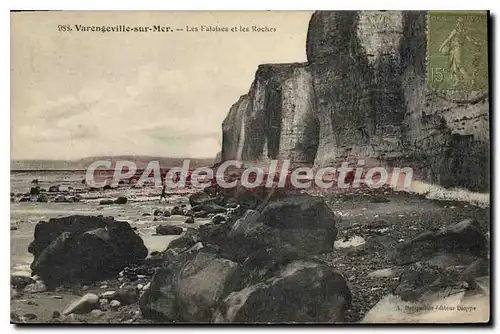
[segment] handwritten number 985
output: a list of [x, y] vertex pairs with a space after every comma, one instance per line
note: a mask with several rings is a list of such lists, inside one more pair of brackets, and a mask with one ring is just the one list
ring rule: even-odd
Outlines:
[[68, 32], [72, 30], [70, 26], [71, 25], [58, 25], [58, 31], [61, 32]]

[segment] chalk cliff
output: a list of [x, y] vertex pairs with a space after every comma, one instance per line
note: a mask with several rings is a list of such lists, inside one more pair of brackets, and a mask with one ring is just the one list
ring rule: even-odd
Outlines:
[[338, 164], [343, 161], [355, 161], [361, 158], [366, 159], [370, 164], [413, 167], [418, 178], [446, 186], [455, 186], [483, 190], [489, 187], [489, 103], [487, 92], [473, 92], [465, 94], [432, 91], [427, 88], [426, 77], [427, 31], [427, 12], [417, 11], [321, 11], [313, 14], [309, 24], [306, 47], [308, 63], [259, 65], [248, 95], [243, 96], [232, 107], [223, 124], [222, 160], [235, 159], [252, 162], [286, 157], [296, 163], [321, 166]]

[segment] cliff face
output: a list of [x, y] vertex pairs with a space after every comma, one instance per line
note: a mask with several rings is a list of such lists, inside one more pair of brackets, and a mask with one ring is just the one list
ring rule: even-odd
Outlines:
[[314, 164], [319, 166], [336, 165], [343, 161], [355, 161], [360, 158], [367, 159], [371, 164], [413, 167], [420, 178], [447, 186], [457, 186], [475, 189], [489, 188], [489, 104], [487, 94], [481, 91], [462, 95], [451, 92], [438, 93], [428, 89], [426, 81], [427, 24], [425, 12], [368, 11], [340, 11], [336, 12], [315, 12], [310, 21], [306, 45], [308, 64], [260, 65], [248, 95], [242, 97], [231, 109], [223, 125], [223, 160], [236, 159], [251, 161], [280, 158], [287, 158], [299, 163]]
[[248, 94], [240, 97], [239, 101], [232, 106], [228, 115], [223, 123], [223, 139], [222, 156], [223, 160], [233, 159], [247, 161], [261, 161], [270, 159], [287, 158], [298, 163], [304, 162], [311, 163], [314, 159], [316, 152], [318, 140], [318, 125], [315, 113], [312, 80], [311, 75], [304, 64], [259, 65], [254, 81]]

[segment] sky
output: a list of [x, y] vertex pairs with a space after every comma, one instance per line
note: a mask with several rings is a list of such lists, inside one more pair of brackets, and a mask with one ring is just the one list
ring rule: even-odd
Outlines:
[[[242, 95], [247, 93], [259, 64], [307, 61], [305, 47], [307, 27], [311, 12], [37, 12], [33, 13], [11, 13], [11, 159], [76, 159], [84, 157], [137, 154], [170, 157], [215, 157], [221, 146], [221, 124], [231, 106]], [[76, 25], [115, 26], [119, 24], [134, 26], [168, 26], [185, 31], [165, 32], [124, 33], [112, 32], [77, 32]], [[187, 26], [200, 29], [202, 25], [233, 27], [252, 26], [275, 28], [277, 32], [187, 32]], [[73, 31], [58, 31], [60, 26], [69, 25]]]

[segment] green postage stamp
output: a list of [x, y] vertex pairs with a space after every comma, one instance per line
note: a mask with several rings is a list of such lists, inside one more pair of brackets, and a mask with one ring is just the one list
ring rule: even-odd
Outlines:
[[488, 22], [487, 12], [481, 11], [429, 11], [427, 31], [428, 36], [428, 56], [427, 67], [429, 88], [436, 90], [475, 91], [488, 91], [488, 34], [487, 30]]

